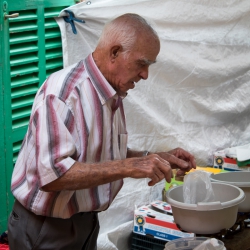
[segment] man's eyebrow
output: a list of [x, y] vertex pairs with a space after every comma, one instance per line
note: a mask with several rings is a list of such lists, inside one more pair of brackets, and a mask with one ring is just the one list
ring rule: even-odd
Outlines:
[[137, 61], [140, 63], [142, 63], [146, 65], [150, 65], [156, 63], [156, 61], [152, 61], [144, 58], [142, 58]]

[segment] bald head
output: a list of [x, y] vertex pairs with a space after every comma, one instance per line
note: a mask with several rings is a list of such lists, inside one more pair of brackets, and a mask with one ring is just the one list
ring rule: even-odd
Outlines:
[[131, 13], [127, 13], [118, 17], [106, 24], [104, 28], [98, 43], [97, 48], [103, 48], [119, 44], [122, 48], [122, 52], [125, 54], [130, 51], [139, 38], [146, 38], [149, 40], [154, 40], [159, 41], [159, 38], [156, 32], [144, 18], [136, 14]]
[[96, 48], [92, 55], [97, 66], [106, 79], [118, 94], [122, 96], [126, 94], [129, 89], [133, 89], [136, 83], [142, 79], [147, 79], [149, 66], [156, 61], [156, 58], [160, 50], [160, 42], [157, 34], [144, 18], [136, 14], [125, 14], [118, 17], [105, 26]]

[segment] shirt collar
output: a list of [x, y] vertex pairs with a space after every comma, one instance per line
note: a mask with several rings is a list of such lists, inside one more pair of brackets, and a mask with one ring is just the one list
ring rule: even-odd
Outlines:
[[108, 82], [98, 68], [93, 59], [92, 54], [85, 58], [85, 66], [91, 81], [95, 88], [99, 94], [100, 95], [102, 104], [106, 103], [107, 101], [108, 100], [113, 97], [117, 94], [116, 92]]

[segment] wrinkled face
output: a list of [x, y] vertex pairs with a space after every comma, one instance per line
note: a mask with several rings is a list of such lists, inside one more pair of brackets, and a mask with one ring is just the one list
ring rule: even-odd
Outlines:
[[124, 95], [130, 89], [134, 89], [135, 85], [139, 80], [144, 79], [144, 80], [148, 78], [148, 74], [149, 66], [156, 61], [156, 58], [158, 54], [160, 49], [160, 45], [158, 40], [154, 39], [143, 39], [141, 38], [127, 55], [125, 55], [118, 50], [113, 62], [112, 67], [112, 73], [108, 80], [112, 86], [117, 92], [120, 95]]

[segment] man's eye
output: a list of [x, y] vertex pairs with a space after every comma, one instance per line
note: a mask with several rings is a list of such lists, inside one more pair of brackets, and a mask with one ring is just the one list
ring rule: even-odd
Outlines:
[[144, 63], [138, 63], [138, 66], [141, 67], [141, 68], [146, 66], [146, 64]]

